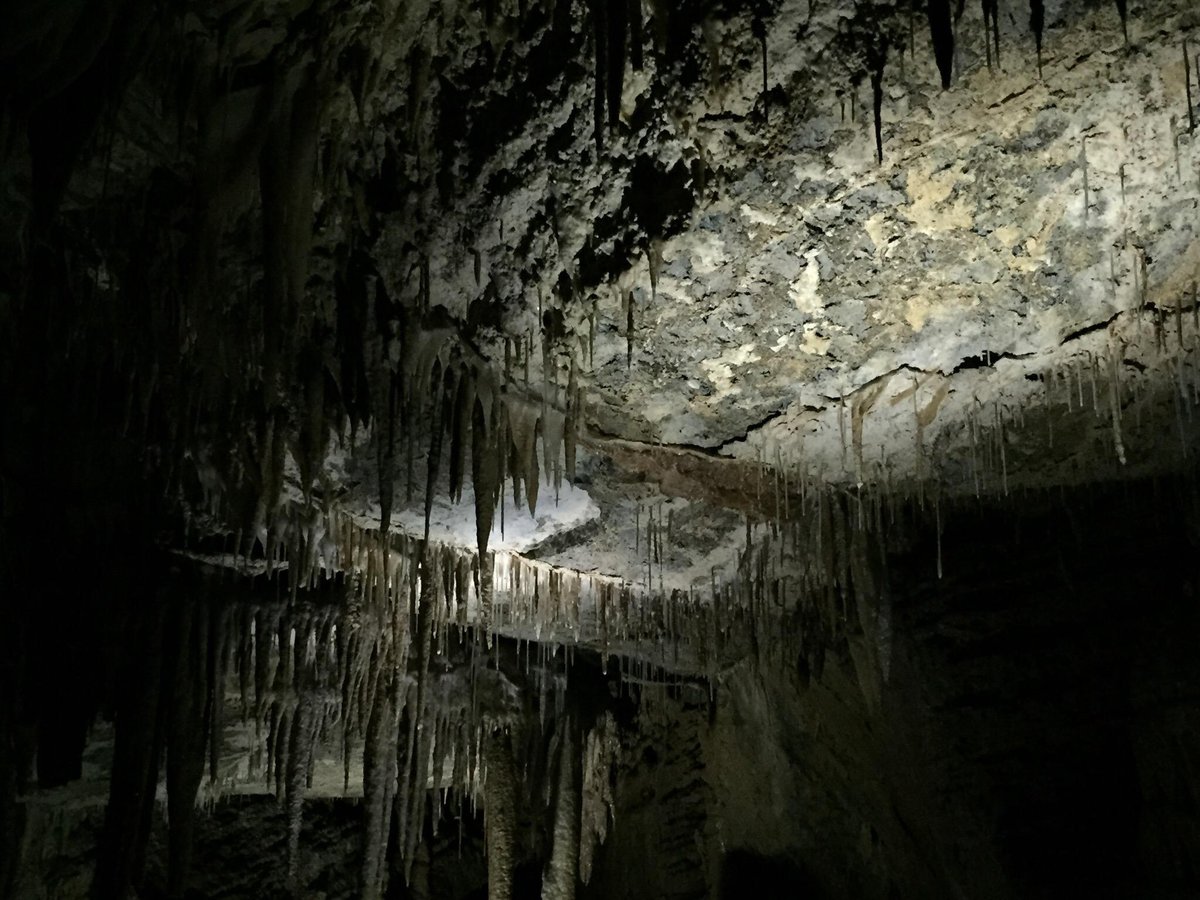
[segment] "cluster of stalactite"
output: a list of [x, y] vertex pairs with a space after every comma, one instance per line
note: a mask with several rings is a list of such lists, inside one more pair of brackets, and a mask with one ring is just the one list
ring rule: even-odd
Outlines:
[[[301, 829], [305, 798], [315, 779], [341, 770], [335, 793], [363, 796], [362, 897], [383, 897], [390, 872], [410, 878], [419, 843], [453, 819], [463, 820], [465, 807], [484, 806], [488, 849], [494, 871], [492, 897], [511, 881], [518, 814], [545, 815], [552, 824], [551, 882], [559, 884], [557, 896], [572, 896], [576, 877], [588, 878], [579, 861], [589, 859], [610, 815], [616, 731], [610, 717], [576, 709], [566, 690], [570, 664], [565, 654], [546, 654], [532, 672], [510, 678], [464, 627], [434, 635], [435, 574], [415, 586], [415, 597], [393, 595], [381, 603], [357, 594], [346, 582], [317, 596], [304, 591], [298, 599], [223, 599], [237, 593], [227, 579], [175, 598], [153, 643], [167, 679], [158, 707], [166, 756], [166, 802], [169, 825], [169, 894], [181, 897], [186, 890], [196, 810], [235, 790], [272, 792], [287, 813], [287, 880], [300, 891]], [[132, 776], [125, 751], [145, 739], [153, 755], [153, 736], [129, 732], [126, 719], [119, 719], [113, 794], [127, 790]], [[411, 628], [406, 616], [411, 598], [421, 607]], [[98, 894], [112, 892], [106, 874], [98, 875]]]
[[[355, 602], [365, 609], [391, 609], [398, 664], [406, 665], [412, 640], [417, 659], [453, 654], [466, 639], [472, 658], [486, 659], [499, 635], [515, 640], [526, 665], [542, 665], [562, 647], [598, 651], [604, 668], [614, 663], [624, 677], [650, 682], [697, 676], [711, 681], [739, 660], [803, 662], [805, 669], [819, 674], [829, 648], [852, 646], [862, 651], [865, 688], [874, 693], [887, 672], [890, 615], [886, 577], [886, 546], [890, 532], [902, 533], [911, 522], [895, 523], [896, 509], [907, 508], [884, 491], [797, 490], [775, 474], [775, 518], [747, 519], [746, 546], [733, 571], [712, 570], [709, 577], [687, 589], [662, 587], [661, 560], [656, 586], [653, 551], [671, 538], [668, 524], [646, 519], [647, 566], [644, 580], [623, 579], [565, 569], [505, 551], [486, 554], [365, 525], [344, 514], [330, 514], [318, 528], [297, 503], [299, 526], [317, 536], [278, 545], [299, 547], [300, 567], [281, 554], [292, 589], [316, 586], [338, 573], [346, 573]], [[935, 519], [939, 502], [932, 496], [923, 512]]]
[[[482, 654], [492, 647], [494, 635], [506, 635], [543, 653], [546, 645], [585, 646], [640, 666], [710, 675], [749, 652], [789, 654], [807, 627], [812, 648], [837, 638], [835, 623], [845, 620], [857, 586], [851, 572], [851, 557], [864, 556], [887, 530], [888, 495], [882, 492], [794, 491], [776, 478], [776, 518], [747, 522], [747, 545], [733, 571], [712, 570], [708, 578], [685, 589], [662, 587], [661, 552], [657, 585], [653, 548], [670, 539], [666, 529], [647, 519], [645, 578], [626, 579], [562, 568], [509, 551], [484, 552], [376, 528], [338, 511], [315, 518], [301, 501], [292, 505], [293, 523], [282, 528], [272, 569], [287, 569], [288, 590], [313, 587], [341, 572], [351, 576], [352, 590], [365, 609], [394, 607], [399, 636], [416, 635], [423, 615], [437, 651], [448, 653], [455, 629], [469, 629]], [[879, 592], [873, 585], [869, 592], [872, 604]], [[235, 569], [248, 564], [234, 559]]]
[[[510, 484], [515, 505], [535, 513], [543, 484], [551, 484], [557, 493], [564, 478], [574, 478], [583, 392], [571, 368], [567, 385], [554, 384], [545, 401], [510, 380], [510, 372], [496, 373], [455, 339], [453, 329], [423, 329], [412, 325], [389, 353], [399, 361], [379, 375], [381, 382], [375, 395], [389, 400], [376, 412], [372, 437], [376, 451], [381, 534], [390, 531], [397, 487], [403, 488], [409, 501], [418, 493], [424, 494], [427, 539], [434, 494], [447, 483], [452, 500], [460, 500], [468, 477], [473, 490], [478, 558], [489, 559], [488, 544], [499, 508], [501, 534], [504, 530], [502, 492]], [[335, 531], [329, 503], [313, 488], [327, 442], [308, 443], [309, 456], [293, 444], [290, 454], [271, 455], [270, 472], [261, 482], [274, 487], [258, 494], [254, 517], [237, 535], [238, 552], [263, 554], [269, 560], [285, 559], [310, 582], [320, 568], [352, 567], [366, 547]], [[194, 505], [208, 515], [208, 525], [235, 524], [237, 489], [231, 491], [211, 453], [200, 453]], [[474, 569], [485, 616], [490, 609], [491, 568]], [[290, 455], [302, 477], [286, 491], [283, 472]]]
[[[969, 451], [965, 459], [950, 458], [935, 442], [928, 450], [930, 474], [944, 484], [954, 484], [978, 494], [990, 492], [1007, 494], [1018, 472], [1027, 476], [1041, 465], [1053, 466], [1058, 447], [1075, 448], [1079, 434], [1102, 433], [1101, 444], [1107, 446], [1107, 458], [1117, 471], [1147, 463], [1160, 467], [1171, 461], [1185, 462], [1193, 454], [1197, 437], [1196, 411], [1200, 404], [1200, 320], [1194, 294], [1186, 302], [1180, 295], [1171, 305], [1141, 302], [1133, 311], [1115, 316], [1102, 341], [1095, 341], [1053, 366], [1024, 375], [1026, 379], [1040, 386], [1022, 402], [977, 399], [965, 417], [965, 443]], [[1060, 482], [1080, 476], [1055, 470], [1055, 479]], [[929, 425], [917, 411], [917, 436]], [[1174, 420], [1172, 431], [1164, 435], [1161, 422]], [[943, 431], [942, 442], [958, 438]], [[1042, 458], [1027, 458], [1036, 450]]]
[[[290, 457], [303, 495], [325, 494], [320, 472], [332, 435], [369, 425], [375, 437], [382, 527], [388, 529], [397, 482], [405, 484], [409, 497], [419, 490], [418, 460], [427, 459], [427, 500], [445, 454], [452, 494], [469, 474], [475, 488], [478, 550], [484, 556], [501, 486], [511, 479], [514, 495], [533, 510], [545, 470], [571, 478], [583, 391], [573, 362], [565, 369], [566, 388], [558, 384], [559, 366], [543, 364], [543, 385], [521, 385], [507, 364], [502, 373], [458, 337], [462, 326], [430, 306], [429, 258], [416, 237], [406, 250], [410, 279], [394, 295], [363, 249], [374, 227], [365, 212], [330, 207], [346, 186], [345, 145], [328, 131], [327, 112], [339, 73], [362, 28], [344, 21], [336, 29], [314, 12], [298, 20], [262, 66], [241, 78], [231, 36], [203, 15], [183, 54], [162, 72], [179, 98], [179, 141], [194, 165], [193, 181], [177, 186], [183, 210], [157, 210], [138, 197], [148, 219], [130, 249], [89, 267], [62, 264], [65, 293], [88, 311], [81, 317], [66, 303], [60, 321], [32, 294], [20, 303], [32, 331], [63, 335], [78, 348], [69, 361], [70, 408], [92, 408], [79, 387], [97, 382], [117, 398], [124, 435], [134, 446], [155, 448], [143, 458], [162, 469], [168, 492], [187, 510], [208, 494], [223, 523], [267, 544], [275, 539]], [[626, 64], [639, 69], [646, 41], [642, 3], [590, 4], [596, 78], [597, 137], [617, 122]], [[878, 153], [883, 71], [898, 28], [892, 8], [864, 13], [871, 25], [851, 42], [863, 52], [875, 97]], [[52, 249], [60, 243], [50, 228], [75, 159], [68, 155], [34, 195], [32, 246]], [[310, 252], [321, 221], [346, 219], [358, 228], [339, 255], [332, 284], [313, 285]], [[670, 60], [681, 52], [686, 38], [657, 4], [648, 20], [656, 47]], [[430, 61], [414, 53], [408, 131], [422, 131], [417, 116]], [[230, 242], [250, 221], [258, 232], [252, 243], [262, 269], [248, 272]], [[946, 2], [928, 4], [939, 62], [944, 59], [950, 9]], [[380, 60], [368, 59], [352, 83], [360, 112], [379, 75]], [[548, 27], [557, 30], [573, 25], [571, 7], [557, 3]], [[765, 49], [770, 15], [758, 9], [755, 21]], [[627, 295], [627, 336], [632, 358], [633, 306]], [[256, 215], [247, 218], [247, 198], [258, 196]], [[482, 567], [485, 612], [490, 568]], [[30, 35], [20, 32], [13, 44], [23, 49]], [[321, 43], [333, 33], [345, 46]], [[113, 205], [107, 215], [129, 213]]]
[[[510, 883], [517, 821], [534, 809], [553, 836], [544, 879], [546, 897], [572, 897], [576, 875], [586, 883], [595, 848], [612, 826], [612, 766], [621, 740], [608, 713], [582, 709], [566, 685], [576, 676], [572, 657], [548, 628], [540, 642], [507, 639], [504, 660], [498, 639], [489, 650], [478, 628], [447, 613], [455, 590], [471, 591], [470, 579], [450, 578], [463, 553], [429, 547], [393, 568], [391, 560], [422, 542], [343, 523], [342, 531], [361, 569], [293, 595], [269, 582], [288, 575], [260, 576], [254, 596], [243, 602], [231, 574], [201, 592], [181, 592], [167, 608], [143, 614], [161, 619], [156, 651], [139, 656], [137, 665], [157, 666], [163, 677], [138, 678], [140, 690], [158, 689], [159, 738], [136, 716], [119, 718], [112, 806], [144, 773], [130, 764], [128, 739], [166, 746], [171, 885], [177, 893], [185, 888], [194, 806], [247, 786], [274, 793], [288, 812], [288, 872], [298, 875], [304, 798], [318, 776], [340, 775], [334, 792], [363, 794], [362, 896], [383, 897], [388, 877], [411, 874], [420, 841], [455, 820], [454, 807], [483, 805], [495, 897]], [[914, 535], [938, 528], [937, 568], [941, 569], [940, 524], [952, 500], [890, 506], [883, 494], [817, 494], [788, 521], [751, 524], [752, 537], [737, 571], [715, 581], [703, 604], [657, 609], [664, 617], [679, 614], [678, 649], [700, 652], [704, 640], [721, 646], [724, 657], [696, 655], [701, 671], [668, 653], [655, 659], [644, 615], [634, 607], [665, 602], [663, 595], [631, 595], [625, 645], [610, 644], [601, 653], [621, 666], [619, 682], [644, 705], [654, 703], [655, 688], [686, 680], [713, 690], [728, 667], [745, 660], [764, 672], [797, 665], [803, 678], [819, 678], [829, 652], [851, 666], [870, 709], [883, 704], [891, 657], [891, 606], [886, 555], [890, 532], [910, 546]], [[548, 585], [549, 572], [534, 567], [522, 571], [524, 598]], [[974, 500], [958, 498], [959, 511]]]
[[[1200, 308], [1191, 289], [1166, 301], [1145, 302], [1063, 339], [1055, 364], [1039, 367], [1036, 356], [982, 352], [951, 374], [902, 368], [878, 378], [837, 399], [830, 409], [840, 444], [840, 462], [824, 454], [814, 459], [782, 449], [768, 439], [756, 445], [752, 479], [753, 509], [781, 523], [814, 497], [840, 466], [841, 478], [856, 486], [855, 495], [882, 495], [881, 503], [898, 506], [910, 501], [933, 503], [942, 496], [1007, 494], [1014, 489], [1083, 479], [1073, 455], [1087, 454], [1092, 477], [1099, 467], [1117, 474], [1157, 469], [1189, 459], [1198, 440], [1196, 414], [1200, 402]], [[896, 427], [910, 429], [914, 445], [898, 452], [912, 461], [895, 460], [874, 450], [871, 431], [882, 435], [882, 450], [887, 451]], [[989, 373], [964, 386], [967, 367]], [[1165, 434], [1161, 422], [1174, 422]]]
[[[339, 256], [332, 284], [310, 278], [315, 235], [326, 243], [344, 238], [328, 222], [354, 221], [359, 231], [376, 228], [354, 204], [345, 181], [349, 135], [330, 133], [328, 117], [340, 67], [365, 37], [355, 16], [331, 9], [298, 16], [261, 64], [248, 66], [235, 50], [242, 25], [196, 12], [175, 37], [183, 42], [178, 59], [139, 56], [149, 76], [162, 76], [178, 119], [178, 153], [195, 171], [175, 185], [177, 206], [151, 204], [145, 197], [105, 199], [100, 219], [140, 215], [129, 247], [96, 247], [78, 262], [54, 225], [65, 184], [80, 161], [69, 153], [38, 155], [41, 145], [31, 146], [36, 173], [30, 241], [41, 256], [30, 260], [30, 291], [13, 306], [20, 327], [3, 330], [15, 343], [4, 364], [21, 387], [50, 359], [66, 394], [54, 404], [95, 417], [97, 428], [120, 422], [116, 440], [134, 449], [186, 512], [208, 508], [226, 526], [269, 544], [292, 461], [300, 493], [322, 495], [321, 467], [332, 436], [370, 425], [378, 448], [379, 496], [386, 530], [397, 481], [413, 492], [415, 455], [428, 455], [430, 476], [446, 461], [453, 492], [468, 472], [475, 484], [483, 552], [496, 499], [507, 477], [531, 509], [536, 504], [540, 470], [571, 475], [580, 392], [573, 373], [549, 400], [513, 385], [455, 336], [471, 323], [453, 323], [429, 302], [428, 257], [411, 248], [412, 278], [392, 295], [356, 242], [369, 240], [357, 231]], [[95, 83], [114, 92], [91, 105], [118, 107], [128, 81]], [[36, 33], [18, 29], [11, 44], [22, 52]], [[388, 28], [402, 20], [403, 4], [388, 17]], [[107, 54], [107, 31], [100, 29], [94, 39]], [[46, 101], [46, 115], [71, 113]], [[37, 293], [61, 289], [53, 304]], [[181, 24], [168, 16], [159, 29]], [[57, 354], [51, 345], [77, 349]], [[378, 77], [378, 59], [367, 66]]]

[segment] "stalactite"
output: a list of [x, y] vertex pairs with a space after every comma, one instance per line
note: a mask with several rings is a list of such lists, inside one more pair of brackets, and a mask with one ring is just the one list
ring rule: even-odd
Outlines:
[[631, 65], [634, 71], [641, 71], [643, 67], [643, 47], [644, 39], [641, 0], [627, 0], [627, 10], [626, 14], [629, 25], [630, 41], [630, 55]]
[[651, 289], [651, 295], [652, 301], [656, 300], [657, 285], [663, 261], [662, 257], [661, 248], [656, 240], [651, 240], [646, 249], [648, 267]]
[[954, 48], [954, 39], [949, 0], [929, 0], [927, 7], [927, 14], [934, 51], [943, 89], [949, 89], [953, 68]]
[[228, 620], [231, 614], [223, 604], [210, 609], [206, 690], [206, 706], [205, 717], [208, 723], [209, 753], [209, 776], [214, 784], [219, 783], [222, 743], [225, 721], [224, 716], [228, 644]]
[[608, 6], [606, 0], [591, 0], [590, 5], [592, 20], [592, 34], [594, 59], [594, 138], [598, 157], [604, 146], [605, 96], [608, 87], [607, 18], [606, 14]]
[[[507, 405], [497, 398], [494, 409], [495, 413], [494, 419], [497, 431], [495, 441], [497, 461], [496, 500], [500, 510], [500, 527], [502, 540], [505, 535], [505, 514], [504, 489], [508, 476], [508, 467], [511, 443]], [[517, 491], [514, 484], [514, 496]]]
[[540, 480], [537, 449], [536, 449], [539, 425], [537, 408], [523, 401], [511, 401], [508, 405], [509, 419], [513, 440], [513, 467], [514, 499], [520, 505], [520, 498], [517, 492], [520, 478], [524, 480], [525, 496], [526, 504], [531, 514], [535, 513]]
[[485, 837], [488, 869], [488, 900], [511, 900], [516, 844], [516, 771], [510, 735], [500, 728], [490, 730], [485, 753], [487, 770], [484, 786]]
[[1124, 42], [1127, 49], [1129, 45], [1129, 39], [1127, 15], [1127, 0], [1115, 0], [1116, 6], [1121, 22]]
[[361, 882], [361, 896], [366, 900], [381, 900], [386, 886], [386, 849], [391, 825], [392, 801], [396, 788], [396, 754], [395, 745], [397, 730], [395, 715], [393, 689], [387, 689], [371, 704], [363, 755], [364, 815], [364, 843]]
[[1185, 88], [1189, 126], [1188, 130], [1189, 134], [1194, 133], [1196, 128], [1195, 113], [1195, 108], [1193, 104], [1193, 99], [1191, 79], [1191, 64], [1186, 37], [1183, 41], [1182, 49], [1184, 62]]
[[302, 696], [299, 700], [292, 722], [289, 744], [285, 792], [285, 804], [287, 823], [287, 879], [293, 891], [299, 890], [300, 839], [305, 791], [310, 763], [315, 714], [312, 697]]
[[1127, 461], [1121, 426], [1121, 409], [1119, 371], [1121, 352], [1110, 352], [1109, 394], [1111, 422], [1115, 452], [1120, 465], [1125, 466]]
[[134, 598], [135, 604], [121, 618], [130, 635], [129, 652], [119, 665], [116, 709], [117, 725], [108, 797], [90, 893], [97, 900], [122, 900], [140, 879], [151, 824], [162, 748], [161, 705], [170, 700], [168, 684], [173, 677], [172, 663], [163, 657], [169, 631], [163, 625], [169, 617], [163, 603], [148, 593]]
[[567, 410], [563, 433], [565, 471], [568, 481], [574, 482], [576, 475], [577, 442], [580, 425], [584, 420], [582, 413], [582, 391], [579, 387], [574, 359], [571, 359], [567, 393]]
[[430, 444], [427, 461], [427, 471], [424, 507], [424, 542], [428, 544], [430, 532], [433, 501], [436, 490], [445, 422], [443, 395], [445, 391], [452, 390], [452, 375], [448, 370], [445, 375], [447, 383], [444, 388], [440, 376], [437, 380], [433, 396], [433, 419]]
[[[985, 0], [989, 5], [990, 13], [989, 17], [992, 31], [992, 42], [993, 52], [996, 68], [1001, 67], [1000, 35], [999, 24], [999, 11], [998, 0]], [[985, 42], [987, 36], [985, 31]]]
[[456, 502], [461, 501], [462, 486], [464, 469], [464, 459], [472, 425], [475, 406], [475, 395], [474, 382], [469, 372], [464, 371], [460, 374], [454, 396], [450, 424], [450, 443], [449, 476], [451, 498]]
[[760, 45], [761, 55], [762, 83], [762, 97], [764, 121], [769, 121], [768, 63], [767, 58], [767, 40], [766, 25], [761, 15], [756, 14], [752, 20], [751, 28], [752, 34], [758, 41]]
[[543, 469], [555, 487], [557, 500], [557, 493], [561, 486], [563, 468], [561, 456], [565, 429], [565, 417], [560, 411], [547, 405], [540, 420], [542, 444]]
[[870, 66], [870, 78], [872, 90], [874, 125], [877, 161], [881, 165], [883, 160], [882, 119], [883, 86], [883, 77], [887, 56], [887, 41], [880, 40], [877, 44], [871, 46], [868, 59]]
[[397, 400], [394, 380], [386, 367], [381, 365], [379, 380], [374, 392], [378, 405], [376, 413], [378, 484], [380, 507], [380, 529], [386, 534], [390, 528], [395, 479], [396, 404]]
[[1192, 308], [1192, 318], [1193, 332], [1200, 340], [1200, 283], [1193, 279], [1191, 286]]
[[253, 633], [254, 621], [252, 608], [247, 605], [242, 608], [239, 616], [235, 618], [238, 634], [236, 660], [241, 721], [244, 725], [250, 712], [250, 687], [254, 656]]
[[167, 726], [167, 758], [166, 775], [169, 833], [168, 866], [168, 895], [174, 898], [184, 896], [192, 849], [196, 796], [205, 769], [205, 696], [208, 680], [206, 671], [208, 631], [204, 622], [198, 621], [199, 605], [192, 597], [180, 598], [173, 613], [174, 672]]
[[984, 25], [983, 32], [985, 48], [986, 64], [989, 71], [993, 68], [992, 46], [989, 34], [989, 27], [991, 22], [992, 10], [992, 0], [981, 0], [981, 5]]
[[409, 716], [409, 728], [406, 742], [405, 767], [401, 769], [402, 787], [397, 812], [401, 826], [400, 845], [408, 879], [414, 849], [419, 839], [424, 807], [426, 799], [425, 775], [429, 749], [425, 743], [428, 738], [428, 727], [425, 721], [428, 698], [430, 662], [438, 601], [438, 566], [434, 552], [427, 546], [424, 551], [420, 572], [420, 597], [418, 605], [416, 643], [416, 678], [415, 701]]
[[1086, 223], [1089, 217], [1090, 201], [1090, 189], [1088, 169], [1087, 144], [1086, 136], [1081, 143], [1081, 152], [1080, 163], [1082, 172], [1084, 204], [1083, 209], [1083, 218]]
[[1042, 45], [1045, 15], [1044, 0], [1030, 0], [1030, 27], [1034, 35], [1038, 73], [1039, 80], [1042, 76]]
[[472, 446], [472, 480], [475, 503], [476, 536], [478, 560], [478, 593], [482, 628], [490, 633], [492, 610], [492, 567], [488, 549], [489, 538], [493, 526], [495, 507], [498, 497], [502, 491], [501, 476], [498, 468], [501, 455], [497, 438], [500, 399], [496, 394], [491, 405], [491, 415], [485, 417], [482, 398], [476, 400], [473, 411]]
[[620, 120], [627, 34], [627, 4], [621, 0], [605, 4], [608, 28], [607, 51], [607, 88], [608, 124], [610, 128], [615, 128]]
[[[423, 836], [423, 830], [430, 793], [428, 789], [429, 765], [433, 751], [433, 739], [436, 732], [436, 715], [429, 715], [423, 711], [419, 713], [421, 725], [417, 733], [416, 756], [410, 763], [411, 775], [410, 806], [407, 811], [408, 823], [405, 831], [406, 843], [402, 846], [405, 883], [411, 885], [413, 868]], [[418, 704], [427, 703], [427, 696], [421, 697], [422, 686], [421, 681], [428, 681], [429, 676], [428, 665], [426, 661], [418, 682]]]
[[560, 718], [558, 732], [562, 732], [557, 755], [557, 782], [554, 799], [553, 840], [551, 854], [543, 879], [542, 900], [574, 900], [579, 861], [580, 839], [580, 806], [579, 759], [575, 746], [574, 732], [575, 724], [571, 715]]
[[394, 749], [394, 762], [397, 779], [392, 808], [392, 814], [395, 819], [393, 853], [402, 862], [407, 845], [408, 813], [411, 806], [410, 793], [413, 787], [411, 775], [413, 761], [410, 746], [410, 738], [413, 733], [413, 718], [415, 714], [415, 707], [408, 702], [411, 685], [407, 680], [401, 683], [400, 712]]
[[[623, 301], [625, 316], [625, 325], [627, 349], [627, 369], [631, 368], [633, 352], [634, 314], [634, 302], [632, 290], [626, 290], [623, 295]], [[652, 276], [652, 283], [656, 282], [656, 276]]]
[[591, 876], [595, 850], [606, 839], [612, 802], [612, 767], [619, 747], [615, 722], [606, 711], [586, 737], [582, 765], [582, 787], [580, 819], [579, 877], [583, 884], [588, 884]]

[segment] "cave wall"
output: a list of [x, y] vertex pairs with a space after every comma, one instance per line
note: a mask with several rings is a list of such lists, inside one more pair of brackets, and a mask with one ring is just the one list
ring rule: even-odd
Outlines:
[[[1198, 394], [1193, 85], [1200, 87], [1185, 44], [1200, 23], [1190, 4], [1050, 3], [1020, 14], [895, 3], [295, 3], [163, 4], [15, 3], [0, 18], [0, 622], [0, 890], [18, 897], [187, 893], [210, 893], [477, 893], [488, 848], [496, 881], [536, 894], [549, 863], [560, 895], [734, 896], [746, 880], [820, 896], [1187, 896], [1197, 882], [1194, 480], [1130, 476], [1195, 470]], [[445, 673], [436, 634], [471, 635], [471, 672], [530, 704], [472, 724], [466, 746], [517, 766], [470, 817], [469, 862], [456, 868], [426, 817], [430, 774], [413, 761], [425, 693]], [[178, 561], [181, 548], [247, 576], [268, 571], [282, 692], [252, 713], [273, 799], [219, 800], [224, 745], [221, 594]], [[356, 741], [357, 787], [370, 802], [321, 804], [303, 766], [319, 666], [287, 645], [289, 629], [328, 649], [334, 629], [303, 607], [333, 576], [356, 583], [336, 624], [390, 615], [392, 631], [348, 667], [371, 702], [320, 707]], [[504, 640], [492, 633], [487, 536], [508, 474], [516, 507], [557, 492], [582, 442], [619, 465], [588, 470], [604, 522], [540, 548], [567, 568], [510, 557]], [[430, 508], [468, 483], [474, 544], [429, 550]], [[581, 673], [562, 702], [517, 676], [532, 656], [545, 671]], [[568, 596], [588, 569], [620, 629]], [[696, 501], [676, 549], [663, 499]], [[448, 611], [473, 596], [486, 636]], [[662, 556], [683, 559], [664, 590]], [[526, 747], [510, 729], [537, 718]], [[892, 521], [866, 537], [863, 514]], [[554, 861], [555, 833], [577, 848]]]

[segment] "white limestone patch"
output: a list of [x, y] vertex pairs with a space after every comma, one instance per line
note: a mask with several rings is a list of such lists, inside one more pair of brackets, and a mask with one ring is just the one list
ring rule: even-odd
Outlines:
[[739, 393], [741, 388], [735, 385], [736, 377], [734, 373], [734, 367], [758, 361], [760, 357], [755, 351], [757, 345], [750, 343], [726, 351], [716, 359], [704, 360], [700, 364], [710, 382], [716, 387], [717, 393], [711, 400], [716, 401], [726, 396]]
[[763, 225], [774, 227], [779, 224], [779, 220], [776, 215], [765, 209], [757, 209], [746, 204], [742, 204], [740, 208], [740, 212], [742, 216], [748, 223], [756, 225]]
[[813, 315], [821, 311], [823, 307], [819, 294], [820, 274], [817, 258], [820, 252], [819, 248], [812, 248], [803, 255], [808, 264], [798, 277], [789, 286], [789, 297], [793, 302], [797, 310]]
[[[557, 492], [548, 478], [543, 475], [536, 512], [532, 514], [523, 506], [514, 505], [511, 488], [503, 492], [504, 513], [502, 529], [500, 509], [496, 510], [488, 549], [522, 552], [558, 533], [578, 527], [598, 517], [601, 511], [586, 491], [563, 480]], [[476, 545], [474, 492], [468, 484], [463, 487], [462, 501], [456, 504], [443, 494], [435, 498], [431, 520], [431, 539], [473, 549]], [[394, 514], [393, 518], [396, 528], [415, 534], [423, 533], [424, 516], [422, 507], [413, 506]]]

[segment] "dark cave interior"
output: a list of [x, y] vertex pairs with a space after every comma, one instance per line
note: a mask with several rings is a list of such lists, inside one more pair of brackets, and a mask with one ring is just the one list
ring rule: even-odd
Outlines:
[[0, 16], [0, 899], [163, 898], [922, 898], [1192, 898], [1200, 896], [1200, 153], [1200, 12], [1190, 1], [982, 0], [361, 0], [14, 0]]

